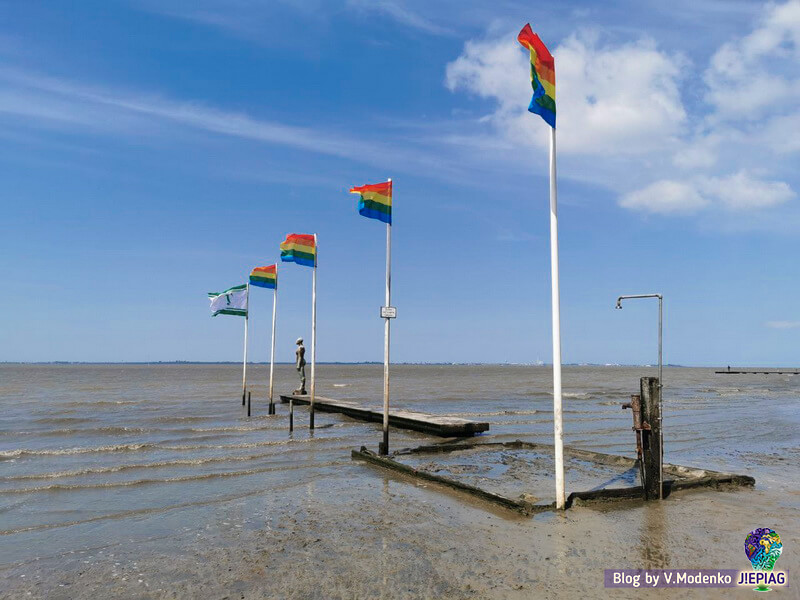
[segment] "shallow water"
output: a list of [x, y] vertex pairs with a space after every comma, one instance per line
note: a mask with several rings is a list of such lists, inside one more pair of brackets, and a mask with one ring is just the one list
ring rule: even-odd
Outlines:
[[[249, 508], [275, 497], [302, 498], [312, 486], [316, 496], [347, 493], [348, 478], [371, 486], [375, 472], [352, 463], [349, 451], [364, 444], [376, 450], [380, 435], [379, 426], [328, 413], [317, 413], [315, 432], [307, 430], [307, 408], [296, 407], [294, 435], [288, 433], [287, 407], [279, 404], [277, 416], [267, 416], [266, 393], [267, 366], [250, 367], [254, 417], [247, 418], [240, 403], [241, 368], [226, 365], [0, 365], [0, 566], [8, 573], [29, 561], [50, 560], [99, 548], [147, 543], [151, 551], [165, 550], [220, 524], [220, 507], [236, 505], [246, 517]], [[715, 375], [712, 369], [668, 368], [664, 370], [665, 461], [672, 463], [752, 475], [760, 488], [795, 515], [800, 503], [796, 488], [800, 473], [800, 375]], [[490, 422], [486, 441], [524, 440], [552, 444], [552, 394], [549, 368], [513, 366], [400, 366], [392, 367], [393, 406]], [[630, 412], [619, 408], [638, 388], [638, 377], [655, 374], [653, 368], [569, 367], [564, 370], [565, 443], [586, 449], [633, 456], [635, 447]], [[382, 365], [319, 365], [317, 394], [380, 406]], [[442, 441], [426, 434], [391, 429], [392, 449]], [[295, 387], [295, 373], [291, 366], [276, 366], [276, 396]], [[242, 516], [233, 528], [257, 527]]]
[[[407, 454], [396, 457], [398, 461], [415, 469], [441, 476], [512, 499], [524, 499], [532, 503], [546, 497], [551, 502], [555, 463], [552, 447], [522, 448], [513, 448], [491, 445], [482, 445], [474, 448], [447, 452], [426, 452]], [[565, 479], [570, 482], [570, 491], [587, 491], [601, 489], [623, 488], [640, 485], [639, 467], [628, 464], [611, 464], [587, 459], [582, 456], [576, 456], [567, 451], [564, 457]]]

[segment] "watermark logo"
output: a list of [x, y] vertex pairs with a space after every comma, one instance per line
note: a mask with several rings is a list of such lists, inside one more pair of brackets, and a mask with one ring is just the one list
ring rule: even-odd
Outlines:
[[746, 555], [754, 569], [754, 573], [742, 573], [738, 585], [756, 585], [754, 591], [764, 592], [771, 591], [770, 585], [784, 585], [784, 574], [781, 572], [773, 573], [773, 569], [777, 560], [781, 555], [783, 548], [780, 537], [777, 532], [769, 528], [757, 528], [749, 533], [745, 540], [744, 547]]
[[744, 571], [733, 569], [607, 569], [604, 573], [604, 587], [609, 588], [724, 588], [751, 587], [755, 591], [764, 592], [771, 591], [772, 587], [783, 587], [788, 585], [788, 572], [772, 570], [784, 547], [777, 532], [769, 528], [759, 528], [749, 532], [744, 545], [745, 551], [754, 571]]

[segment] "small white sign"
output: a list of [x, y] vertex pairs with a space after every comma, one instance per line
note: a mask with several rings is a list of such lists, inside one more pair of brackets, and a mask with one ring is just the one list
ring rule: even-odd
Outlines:
[[397, 314], [397, 310], [396, 307], [384, 307], [386, 306], [380, 308], [380, 314], [381, 318], [396, 318]]

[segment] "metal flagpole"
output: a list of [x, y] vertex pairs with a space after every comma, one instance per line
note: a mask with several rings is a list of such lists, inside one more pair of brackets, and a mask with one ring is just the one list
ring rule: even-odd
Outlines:
[[561, 380], [561, 352], [560, 307], [557, 205], [556, 166], [556, 133], [555, 128], [551, 127], [549, 162], [550, 164], [550, 216], [552, 312], [553, 358], [554, 414], [554, 428], [556, 503], [557, 509], [565, 509], [565, 491], [563, 449], [562, 381]]
[[246, 390], [246, 378], [247, 356], [248, 323], [249, 319], [249, 282], [246, 288], [246, 305], [245, 322], [244, 345], [243, 371], [242, 390], [242, 405], [245, 406]]
[[275, 343], [276, 323], [277, 296], [278, 276], [278, 266], [276, 263], [275, 268], [275, 287], [273, 291], [273, 303], [272, 326], [271, 349], [269, 381], [269, 405], [268, 414], [275, 414], [275, 409], [273, 399], [273, 386], [274, 364]]
[[317, 234], [314, 234], [314, 246], [315, 250], [314, 257], [314, 264], [312, 278], [312, 319], [311, 342], [311, 374], [310, 397], [310, 415], [309, 428], [313, 430], [314, 428], [315, 377], [316, 337], [316, 284], [317, 262], [318, 249], [317, 242]]
[[662, 337], [663, 305], [663, 295], [658, 295], [659, 305], [659, 322], [658, 337], [659, 351], [658, 355], [659, 367], [659, 409], [658, 413], [659, 425], [659, 448], [660, 452], [659, 469], [659, 500], [663, 499], [663, 458], [664, 454], [663, 431], [663, 403], [662, 350]]
[[[388, 312], [385, 317], [384, 367], [384, 386], [383, 409], [383, 441], [379, 448], [379, 454], [387, 455], [389, 447], [389, 370], [390, 352], [390, 318]], [[386, 223], [386, 272], [385, 305], [388, 310], [391, 305], [391, 223]], [[391, 184], [391, 177], [387, 180]]]

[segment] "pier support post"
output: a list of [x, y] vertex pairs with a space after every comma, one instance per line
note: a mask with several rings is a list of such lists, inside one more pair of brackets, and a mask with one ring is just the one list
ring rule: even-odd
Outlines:
[[662, 498], [663, 488], [661, 410], [661, 390], [659, 378], [654, 377], [642, 377], [640, 381], [640, 388], [642, 419], [649, 425], [649, 429], [642, 430], [642, 443], [644, 471], [644, 479], [642, 483], [644, 490], [644, 496], [646, 500], [658, 499]]
[[247, 417], [251, 417], [251, 393], [252, 392], [248, 391], [247, 396]]

